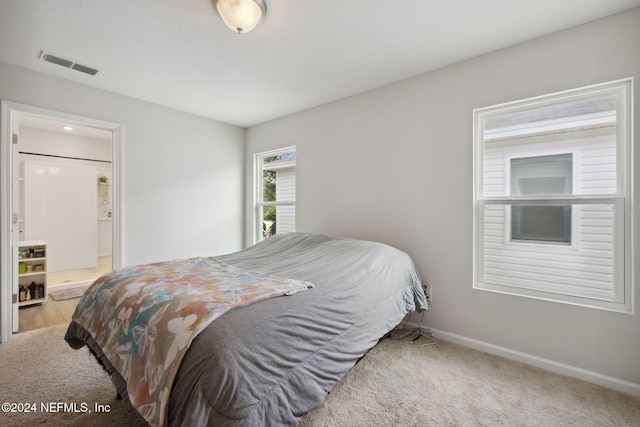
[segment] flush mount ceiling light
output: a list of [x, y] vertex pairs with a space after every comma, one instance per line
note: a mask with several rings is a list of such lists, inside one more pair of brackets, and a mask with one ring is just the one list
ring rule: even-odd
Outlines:
[[217, 11], [226, 25], [231, 29], [239, 34], [249, 32], [254, 29], [266, 14], [266, 4], [264, 0], [212, 0], [215, 6]]

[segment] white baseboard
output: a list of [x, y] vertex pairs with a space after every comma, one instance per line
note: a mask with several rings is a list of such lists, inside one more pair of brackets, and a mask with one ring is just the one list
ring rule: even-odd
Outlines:
[[[615, 390], [627, 393], [636, 396], [640, 396], [640, 384], [635, 383], [562, 363], [502, 347], [470, 338], [440, 330], [429, 328], [436, 338], [495, 355], [557, 373], [597, 384]], [[408, 323], [404, 328], [416, 328], [421, 326], [415, 323]]]

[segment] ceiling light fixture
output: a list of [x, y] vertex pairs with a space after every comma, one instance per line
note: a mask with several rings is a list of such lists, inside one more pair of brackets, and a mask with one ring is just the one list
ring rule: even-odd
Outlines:
[[264, 17], [266, 14], [267, 8], [264, 0], [213, 0], [217, 11], [226, 25], [234, 31], [240, 34], [252, 31]]

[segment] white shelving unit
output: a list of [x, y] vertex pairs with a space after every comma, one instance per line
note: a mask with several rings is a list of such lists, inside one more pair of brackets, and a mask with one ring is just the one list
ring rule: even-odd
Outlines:
[[37, 240], [31, 241], [23, 241], [19, 242], [19, 269], [19, 306], [22, 306], [47, 302], [47, 256], [46, 242]]

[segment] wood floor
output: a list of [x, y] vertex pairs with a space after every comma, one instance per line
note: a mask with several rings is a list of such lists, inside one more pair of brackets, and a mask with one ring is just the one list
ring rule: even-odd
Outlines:
[[47, 284], [51, 287], [67, 284], [71, 282], [83, 281], [89, 279], [94, 280], [112, 269], [112, 260], [111, 256], [103, 256], [98, 258], [97, 264], [95, 268], [59, 271], [47, 273]]
[[80, 298], [58, 301], [49, 298], [44, 304], [39, 304], [28, 306], [20, 307], [19, 312], [19, 333], [42, 328], [62, 324], [68, 324], [70, 321], [76, 306]]

